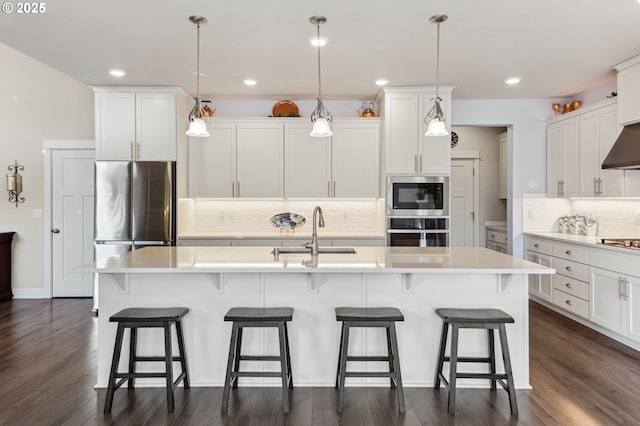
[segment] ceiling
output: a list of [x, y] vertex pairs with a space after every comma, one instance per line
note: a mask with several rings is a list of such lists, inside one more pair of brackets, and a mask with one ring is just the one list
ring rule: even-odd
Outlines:
[[[327, 0], [318, 3], [298, 0], [240, 0], [230, 1], [192, 0], [113, 0], [109, 1], [59, 0], [46, 3], [46, 12], [38, 15], [1, 14], [0, 21], [1, 42], [89, 85], [177, 85], [196, 95], [196, 27], [187, 17], [201, 14], [210, 21], [201, 27], [201, 95], [206, 99], [312, 99], [317, 96], [317, 51], [307, 41], [317, 31], [308, 19], [314, 15], [326, 15], [328, 22], [321, 27], [321, 35], [330, 41], [322, 50], [322, 89], [326, 99], [372, 99], [379, 91], [373, 80], [384, 76], [391, 86], [435, 85], [436, 25], [429, 22], [430, 15], [447, 14], [450, 18], [441, 25], [440, 84], [455, 86], [454, 99], [485, 99], [569, 97], [616, 79], [612, 66], [640, 53], [640, 2], [636, 0], [538, 0], [530, 2], [502, 0]], [[127, 76], [118, 79], [107, 74], [112, 67], [127, 70]], [[523, 78], [518, 86], [507, 86], [503, 81], [512, 75]], [[258, 85], [249, 88], [241, 81], [246, 78], [258, 79]]]

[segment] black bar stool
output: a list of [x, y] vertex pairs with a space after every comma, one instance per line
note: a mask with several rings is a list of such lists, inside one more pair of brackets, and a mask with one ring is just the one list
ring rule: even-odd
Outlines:
[[[109, 321], [118, 323], [116, 338], [109, 379], [104, 410], [105, 413], [110, 413], [112, 406], [115, 390], [127, 381], [129, 390], [134, 388], [136, 378], [166, 378], [167, 407], [169, 412], [174, 412], [174, 390], [182, 380], [185, 388], [190, 388], [187, 363], [184, 346], [184, 338], [181, 323], [181, 319], [188, 313], [189, 308], [179, 308], [130, 308], [122, 310], [110, 317]], [[138, 356], [136, 351], [138, 328], [164, 328], [164, 342], [165, 352], [164, 356]], [[118, 369], [125, 327], [130, 329], [129, 365], [127, 373], [118, 373]], [[166, 367], [165, 372], [153, 373], [136, 372], [136, 362], [149, 362], [151, 361], [165, 362]], [[178, 343], [179, 356], [172, 356], [171, 324], [175, 324]], [[180, 361], [182, 372], [174, 382], [173, 378], [173, 361]]]
[[[449, 391], [447, 412], [453, 414], [455, 409], [456, 378], [478, 378], [491, 380], [491, 389], [496, 391], [496, 381], [508, 392], [511, 414], [517, 416], [518, 412], [515, 389], [508, 346], [505, 324], [515, 322], [511, 316], [499, 309], [452, 309], [442, 308], [436, 310], [436, 314], [442, 318], [443, 324], [436, 372], [434, 382], [434, 389], [439, 389], [441, 380]], [[488, 357], [458, 357], [458, 333], [460, 328], [468, 328], [487, 329], [488, 337]], [[457, 368], [457, 362], [488, 363], [490, 368], [490, 373], [458, 373]], [[501, 374], [496, 374], [494, 335], [494, 329], [498, 329], [505, 373]], [[450, 357], [445, 356], [445, 350], [449, 323], [452, 329]], [[449, 381], [442, 373], [444, 362], [450, 362]]]
[[[224, 317], [224, 321], [233, 321], [227, 368], [221, 410], [223, 414], [227, 412], [231, 387], [238, 388], [238, 377], [281, 377], [282, 381], [283, 404], [285, 414], [290, 411], [288, 389], [293, 389], [293, 379], [291, 367], [287, 322], [292, 320], [293, 308], [286, 307], [282, 308], [231, 308]], [[277, 327], [279, 332], [279, 356], [257, 356], [241, 354], [242, 336], [242, 330], [246, 327]], [[281, 368], [279, 372], [262, 372], [240, 371], [240, 361], [280, 361]]]
[[[345, 381], [346, 377], [390, 377], [391, 388], [396, 388], [399, 410], [400, 414], [405, 412], [405, 406], [395, 325], [395, 321], [404, 321], [404, 316], [400, 310], [392, 307], [364, 308], [341, 307], [335, 309], [336, 321], [342, 321], [342, 328], [337, 372], [336, 385], [338, 391], [337, 412], [343, 412]], [[349, 333], [351, 327], [382, 327], [386, 328], [387, 344], [387, 356], [348, 356]], [[388, 362], [390, 372], [350, 372], [346, 370], [348, 361], [383, 361]]]

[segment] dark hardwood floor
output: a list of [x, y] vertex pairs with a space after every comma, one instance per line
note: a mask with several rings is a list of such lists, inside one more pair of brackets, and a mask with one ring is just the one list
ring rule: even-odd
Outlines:
[[166, 413], [164, 389], [144, 388], [116, 391], [112, 414], [102, 414], [105, 390], [95, 390], [97, 321], [91, 312], [91, 301], [84, 299], [56, 299], [52, 300], [14, 300], [0, 303], [0, 425], [100, 425], [105, 424], [130, 425], [364, 425], [500, 425], [504, 424], [549, 425], [625, 425], [640, 424], [640, 354], [614, 341], [532, 302], [531, 313], [531, 391], [518, 391], [519, 417], [510, 417], [507, 395], [504, 391], [492, 392], [487, 389], [462, 389], [458, 391], [455, 417], [446, 414], [446, 391], [437, 392], [429, 388], [406, 388], [406, 415], [398, 415], [394, 392], [386, 388], [349, 388], [345, 398], [345, 411], [339, 416], [335, 411], [335, 392], [333, 388], [296, 388], [292, 393], [291, 414], [283, 415], [279, 388], [241, 388], [233, 393], [227, 415], [220, 414], [222, 388], [193, 388], [186, 391], [181, 388], [176, 391], [176, 412]]

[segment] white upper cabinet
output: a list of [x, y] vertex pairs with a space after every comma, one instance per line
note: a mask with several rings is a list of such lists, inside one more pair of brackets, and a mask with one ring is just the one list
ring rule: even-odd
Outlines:
[[[386, 155], [386, 174], [426, 174], [449, 175], [451, 160], [450, 136], [436, 137], [423, 136], [428, 126], [424, 123], [424, 117], [431, 108], [435, 97], [435, 88], [384, 88], [384, 112]], [[451, 87], [441, 87], [439, 93], [442, 100], [441, 105], [445, 114], [447, 127], [450, 131], [451, 107]]]
[[316, 198], [331, 197], [331, 137], [321, 138], [312, 137], [309, 135], [313, 125], [310, 121], [302, 123], [285, 123], [285, 197], [290, 198], [311, 197]]
[[620, 170], [602, 170], [601, 165], [622, 129], [617, 123], [616, 104], [615, 100], [608, 100], [571, 113], [566, 117], [560, 117], [550, 120], [547, 129], [547, 195], [552, 196], [568, 197], [575, 196], [592, 197], [596, 196], [617, 197], [624, 196], [624, 173]]
[[235, 196], [236, 174], [236, 123], [214, 123], [209, 126], [210, 138], [189, 137], [189, 196], [204, 198], [231, 198]]
[[236, 196], [244, 198], [282, 198], [284, 194], [284, 155], [283, 124], [277, 122], [271, 123], [266, 122], [262, 123], [241, 123], [237, 124], [236, 148]]
[[134, 160], [157, 161], [176, 161], [176, 146], [178, 141], [177, 128], [178, 96], [187, 96], [178, 89], [157, 88], [157, 92], [152, 89], [142, 91], [133, 89], [127, 90], [95, 87], [96, 147], [96, 160]]
[[589, 197], [595, 196], [618, 197], [623, 196], [623, 170], [603, 170], [600, 166], [622, 129], [617, 123], [617, 109], [615, 103], [580, 115], [580, 148], [579, 173], [580, 177], [579, 190], [579, 195]]
[[333, 122], [332, 149], [332, 196], [336, 198], [377, 198], [379, 191], [379, 157], [380, 125], [377, 120], [369, 119], [360, 119], [363, 121], [353, 122]]
[[618, 72], [617, 79], [617, 101], [618, 105], [617, 118], [618, 124], [623, 125], [632, 124], [640, 121], [640, 96], [637, 95], [640, 93], [640, 55], [619, 64], [615, 67]]
[[578, 117], [571, 117], [548, 126], [547, 133], [547, 194], [550, 196], [556, 196], [565, 197], [578, 195], [578, 169], [579, 137], [579, 122]]

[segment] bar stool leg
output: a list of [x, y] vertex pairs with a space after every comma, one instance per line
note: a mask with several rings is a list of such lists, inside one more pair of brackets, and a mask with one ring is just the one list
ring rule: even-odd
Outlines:
[[343, 321], [341, 328], [340, 342], [338, 354], [339, 354], [338, 361], [338, 365], [336, 371], [336, 377], [335, 388], [338, 389], [339, 385], [339, 381], [342, 356], [343, 339], [345, 326]]
[[234, 363], [234, 358], [236, 347], [239, 327], [237, 322], [233, 322], [228, 358], [227, 369], [225, 378], [225, 382], [223, 394], [223, 398], [221, 410], [222, 414], [227, 412], [229, 398], [231, 379]]
[[398, 348], [396, 331], [395, 326], [395, 322], [389, 322], [388, 328], [390, 336], [394, 368], [395, 377], [397, 389], [397, 396], [399, 408], [399, 413], [405, 413], [405, 404], [402, 381], [401, 376], [401, 372], [399, 358], [399, 352]]
[[[394, 355], [391, 344], [390, 330], [388, 325], [386, 328], [387, 345], [388, 355], [389, 372], [394, 373], [394, 365], [393, 358], [394, 360]], [[391, 389], [397, 388], [396, 387], [396, 381], [395, 379], [392, 375], [390, 378], [390, 385]]]
[[288, 373], [289, 389], [293, 389], [293, 377], [291, 364], [290, 353], [288, 334], [287, 323], [285, 320], [284, 325], [285, 342], [286, 350], [286, 358], [288, 369], [287, 368]]
[[[240, 325], [238, 325], [237, 339], [235, 352], [234, 363], [233, 371], [236, 372], [240, 371], [240, 367], [241, 349], [242, 345], [243, 327]], [[237, 377], [231, 377], [231, 388], [236, 389], [238, 388], [238, 384], [239, 378]]]
[[[488, 337], [488, 346], [490, 363], [490, 374], [496, 374], [495, 350], [494, 333], [494, 329], [491, 328], [487, 329]], [[495, 391], [497, 388], [495, 378], [490, 381], [491, 384], [490, 389]]]
[[[135, 359], [137, 355], [137, 327], [131, 327], [130, 330], [129, 367], [129, 375], [135, 373], [136, 363]], [[135, 383], [135, 379], [132, 377], [128, 379], [128, 389], [134, 389]]]
[[115, 389], [116, 382], [116, 378], [122, 345], [123, 340], [124, 328], [124, 323], [118, 323], [118, 325], [112, 360], [108, 385], [107, 389], [105, 402], [104, 413], [110, 413], [112, 406]]
[[514, 383], [511, 364], [508, 345], [505, 324], [501, 323], [499, 326], [499, 334], [503, 360], [505, 371], [507, 378], [508, 391], [511, 413], [514, 417], [518, 415], [518, 411], [515, 388]]
[[459, 326], [456, 324], [451, 324], [452, 330], [451, 344], [450, 363], [449, 384], [448, 407], [447, 411], [452, 415], [455, 411], [455, 404], [456, 382], [457, 364], [458, 350], [458, 346]]
[[167, 402], [168, 412], [174, 412], [175, 407], [174, 404], [173, 379], [172, 352], [171, 331], [171, 325], [169, 322], [165, 322], [164, 326], [165, 344], [165, 353], [166, 375], [166, 388]]
[[438, 361], [434, 380], [434, 384], [433, 388], [437, 391], [440, 387], [441, 382], [440, 378], [440, 374], [442, 374], [444, 362], [446, 344], [448, 335], [448, 330], [449, 324], [445, 321], [443, 321], [440, 344], [439, 348], [438, 357]]
[[184, 340], [183, 331], [181, 326], [181, 322], [180, 320], [175, 323], [178, 342], [179, 353], [181, 360], [181, 367], [184, 374], [183, 385], [185, 389], [190, 388], [190, 383], [187, 364], [186, 353], [184, 345]]
[[339, 376], [338, 391], [337, 412], [341, 413], [343, 411], [344, 399], [344, 391], [346, 375], [346, 371], [348, 348], [349, 337], [350, 323], [349, 321], [343, 321], [343, 329], [340, 355]]
[[283, 404], [285, 413], [289, 413], [290, 408], [289, 405], [288, 386], [287, 381], [288, 371], [286, 357], [286, 351], [284, 321], [280, 321], [278, 325], [279, 339], [280, 354], [281, 374], [282, 384]]

